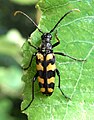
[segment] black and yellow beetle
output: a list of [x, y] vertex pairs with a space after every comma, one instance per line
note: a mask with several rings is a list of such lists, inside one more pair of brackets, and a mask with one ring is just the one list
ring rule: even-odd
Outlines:
[[61, 18], [53, 28], [50, 32], [46, 33], [42, 32], [41, 29], [39, 29], [35, 22], [28, 16], [23, 12], [21, 11], [16, 11], [14, 15], [18, 14], [19, 13], [23, 14], [24, 15], [31, 21], [32, 21], [35, 26], [36, 26], [40, 33], [42, 33], [42, 34], [41, 38], [42, 42], [40, 46], [40, 47], [33, 46], [28, 40], [29, 45], [37, 50], [37, 52], [32, 55], [30, 62], [27, 68], [22, 68], [25, 70], [26, 70], [31, 66], [33, 58], [36, 57], [36, 68], [37, 72], [36, 73], [32, 79], [32, 99], [25, 109], [23, 111], [27, 109], [30, 106], [34, 99], [34, 84], [37, 78], [38, 78], [38, 79], [40, 90], [43, 94], [50, 95], [48, 96], [52, 95], [53, 91], [54, 91], [55, 79], [55, 77], [56, 73], [59, 79], [58, 87], [62, 94], [63, 96], [64, 94], [65, 98], [68, 98], [63, 92], [60, 87], [60, 75], [59, 71], [56, 67], [55, 62], [55, 54], [68, 57], [74, 60], [79, 61], [83, 61], [85, 60], [75, 58], [68, 55], [64, 53], [58, 52], [53, 52], [53, 48], [60, 44], [60, 42], [57, 35], [57, 31], [55, 36], [56, 36], [57, 41], [56, 43], [52, 45], [51, 42], [52, 36], [51, 34], [55, 29], [64, 17], [75, 10], [79, 11], [78, 9], [74, 9], [69, 11], [68, 12], [61, 17]]

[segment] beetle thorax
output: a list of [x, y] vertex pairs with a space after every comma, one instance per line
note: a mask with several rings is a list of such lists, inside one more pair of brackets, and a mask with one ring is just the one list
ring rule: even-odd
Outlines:
[[42, 51], [52, 50], [52, 45], [50, 41], [51, 41], [52, 37], [50, 33], [45, 33], [41, 36], [42, 42], [40, 47]]

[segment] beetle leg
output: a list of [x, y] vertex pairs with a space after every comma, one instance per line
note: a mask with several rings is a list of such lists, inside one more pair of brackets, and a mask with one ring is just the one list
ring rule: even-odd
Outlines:
[[28, 106], [21, 111], [24, 111], [25, 110], [30, 106], [34, 99], [34, 84], [38, 76], [38, 73], [36, 73], [33, 78], [32, 81], [32, 99], [28, 105], [26, 105]]
[[59, 82], [58, 87], [62, 94], [65, 98], [70, 99], [70, 98], [65, 95], [61, 89], [60, 84], [60, 73], [58, 69], [56, 69], [56, 72], [59, 79]]
[[52, 49], [53, 48], [60, 44], [60, 41], [57, 35], [57, 29], [55, 35], [55, 36], [57, 40], [57, 42], [56, 43], [52, 45]]
[[32, 56], [28, 66], [25, 68], [22, 69], [26, 70], [31, 66], [33, 58], [35, 58], [33, 57], [37, 55], [36, 54], [35, 52]]
[[38, 47], [37, 47], [33, 45], [28, 41], [28, 43], [29, 45], [37, 50], [38, 50]]
[[86, 61], [86, 59], [79, 59], [68, 55], [64, 53], [58, 52], [54, 52], [54, 54], [65, 56], [70, 58], [76, 61], [83, 62], [81, 61]]

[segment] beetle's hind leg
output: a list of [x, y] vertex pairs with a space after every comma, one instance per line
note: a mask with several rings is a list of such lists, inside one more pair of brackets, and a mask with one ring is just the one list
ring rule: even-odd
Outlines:
[[56, 69], [56, 72], [59, 79], [58, 87], [63, 96], [67, 99], [71, 99], [69, 97], [65, 95], [61, 89], [60, 84], [60, 74], [58, 69]]
[[33, 78], [32, 81], [32, 99], [28, 105], [27, 104], [27, 108], [26, 106], [22, 111], [26, 111], [24, 110], [28, 109], [29, 105], [30, 106], [34, 99], [34, 84], [38, 76], [38, 73], [36, 73]]

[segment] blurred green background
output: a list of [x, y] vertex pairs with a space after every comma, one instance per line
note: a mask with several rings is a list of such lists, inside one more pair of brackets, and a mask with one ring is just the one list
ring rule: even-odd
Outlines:
[[20, 110], [20, 106], [22, 99], [22, 93], [24, 85], [25, 84], [21, 81], [22, 71], [22, 70], [20, 66], [22, 59], [22, 57], [21, 48], [24, 42], [30, 35], [35, 29], [35, 26], [25, 17], [21, 15], [16, 15], [18, 16], [14, 17], [13, 14], [16, 10], [20, 10], [25, 12], [27, 14], [33, 18], [33, 20], [37, 22], [40, 15], [41, 14], [37, 11], [36, 10], [35, 6], [37, 2], [37, 0], [0, 0], [0, 120], [27, 120], [27, 116], [26, 115], [21, 113]]

